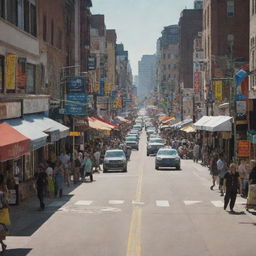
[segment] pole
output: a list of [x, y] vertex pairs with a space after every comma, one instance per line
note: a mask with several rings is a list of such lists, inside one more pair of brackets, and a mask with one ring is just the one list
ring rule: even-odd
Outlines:
[[[74, 162], [75, 159], [75, 136], [73, 136], [72, 139], [72, 157]], [[72, 131], [75, 131], [75, 118], [76, 117], [72, 116]]]
[[234, 129], [234, 163], [237, 163], [237, 135], [236, 118], [237, 109], [236, 102], [236, 87], [235, 78], [233, 81], [233, 95], [232, 93], [233, 99], [233, 113]]

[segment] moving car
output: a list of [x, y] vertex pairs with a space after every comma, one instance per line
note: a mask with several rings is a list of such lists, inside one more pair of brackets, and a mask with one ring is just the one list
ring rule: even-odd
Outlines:
[[141, 133], [137, 130], [133, 129], [128, 133], [131, 134], [137, 134], [139, 137], [139, 133]]
[[139, 150], [139, 143], [137, 139], [133, 138], [126, 138], [125, 142], [126, 146], [128, 146], [132, 148], [133, 149]]
[[160, 167], [176, 167], [177, 170], [180, 170], [180, 158], [178, 153], [177, 150], [173, 149], [170, 147], [163, 147], [158, 150], [155, 160], [155, 169], [159, 170]]
[[140, 124], [135, 124], [133, 127], [133, 129], [141, 131], [142, 129], [142, 125]]
[[149, 135], [155, 133], [156, 133], [156, 129], [153, 127], [149, 127], [148, 129], [147, 127], [146, 133], [147, 131], [147, 135]]
[[156, 154], [160, 148], [164, 147], [165, 144], [163, 140], [161, 139], [156, 138], [149, 140], [147, 144], [147, 156], [148, 156], [152, 154]]
[[123, 150], [118, 149], [115, 149], [111, 150], [107, 150], [104, 157], [103, 167], [103, 171], [104, 173], [108, 171], [109, 169], [114, 170], [122, 170], [123, 172], [127, 172], [127, 161], [126, 156]]
[[137, 140], [138, 142], [139, 140], [139, 136], [135, 134], [128, 134], [125, 138], [125, 139], [132, 138]]

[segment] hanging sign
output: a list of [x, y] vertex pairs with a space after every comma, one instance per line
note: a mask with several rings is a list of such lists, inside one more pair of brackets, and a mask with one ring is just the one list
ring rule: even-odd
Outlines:
[[73, 78], [68, 78], [67, 81], [67, 93], [85, 93], [85, 79], [81, 77], [71, 77]]
[[8, 54], [6, 57], [6, 89], [9, 90], [15, 90], [16, 88], [16, 68], [17, 56], [13, 54]]
[[250, 155], [250, 144], [248, 140], [239, 140], [238, 143], [238, 156], [241, 157], [249, 157]]
[[215, 90], [215, 99], [218, 100], [222, 101], [222, 81], [216, 81], [214, 82]]

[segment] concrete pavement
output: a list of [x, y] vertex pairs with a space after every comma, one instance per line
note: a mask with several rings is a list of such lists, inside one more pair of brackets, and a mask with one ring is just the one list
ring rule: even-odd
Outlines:
[[[154, 157], [146, 157], [146, 137], [143, 133], [139, 152], [133, 151], [127, 174], [115, 172], [95, 175], [95, 183], [83, 183], [70, 192], [69, 196], [57, 201], [49, 201], [45, 212], [36, 212], [34, 206], [24, 205], [23, 215], [18, 220], [20, 226], [19, 231], [13, 236], [8, 237], [7, 243], [10, 250], [6, 255], [38, 255], [64, 256], [68, 255], [81, 256], [155, 256], [162, 255], [189, 256], [200, 255], [205, 256], [212, 255], [239, 256], [256, 254], [254, 243], [256, 217], [244, 212], [244, 199], [238, 197], [235, 209], [241, 213], [234, 216], [223, 210], [223, 199], [217, 190], [210, 191], [211, 180], [208, 169], [189, 160], [182, 160], [182, 171], [170, 170], [155, 171], [154, 166]], [[22, 222], [26, 220], [27, 225], [22, 227]], [[32, 224], [26, 216], [28, 212]]]

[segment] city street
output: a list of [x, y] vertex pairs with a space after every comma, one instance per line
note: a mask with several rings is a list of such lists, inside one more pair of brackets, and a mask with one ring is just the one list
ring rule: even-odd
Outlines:
[[9, 250], [6, 255], [30, 255], [43, 256], [47, 255], [78, 256], [140, 256], [173, 255], [177, 256], [208, 255], [228, 256], [235, 255], [250, 255], [254, 248], [256, 218], [252, 214], [243, 212], [245, 199], [238, 197], [235, 209], [240, 214], [232, 215], [223, 210], [223, 197], [220, 197], [218, 190], [213, 191], [209, 189], [211, 183], [208, 170], [199, 164], [195, 164], [190, 160], [182, 160], [182, 170], [165, 170], [155, 171], [154, 166], [154, 156], [146, 157], [146, 136], [144, 131], [141, 137], [140, 148], [139, 152], [133, 151], [127, 173], [117, 173], [95, 174], [94, 177], [96, 181], [92, 183], [83, 183], [71, 192], [70, 200], [64, 201], [55, 201], [47, 205], [46, 212], [36, 212], [35, 215], [42, 215], [53, 214], [29, 236], [11, 236], [6, 240]]

